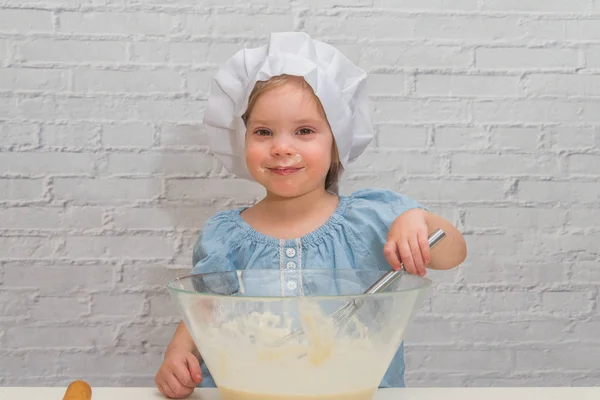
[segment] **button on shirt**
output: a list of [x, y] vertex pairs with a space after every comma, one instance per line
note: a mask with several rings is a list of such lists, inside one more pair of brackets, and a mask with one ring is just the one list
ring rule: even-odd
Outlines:
[[[402, 213], [414, 208], [424, 208], [417, 202], [403, 195], [391, 191], [378, 189], [362, 189], [348, 196], [340, 196], [339, 203], [333, 214], [324, 225], [303, 237], [291, 240], [282, 240], [258, 233], [240, 215], [244, 208], [219, 212], [207, 221], [194, 245], [192, 273], [202, 273], [246, 269], [280, 269], [282, 273], [281, 295], [295, 296], [302, 295], [297, 273], [303, 268], [333, 268], [376, 269], [387, 272], [390, 268], [383, 253], [383, 249], [391, 223]], [[404, 387], [404, 347], [402, 342], [379, 387]], [[203, 380], [199, 387], [216, 387], [207, 367], [202, 364]]]

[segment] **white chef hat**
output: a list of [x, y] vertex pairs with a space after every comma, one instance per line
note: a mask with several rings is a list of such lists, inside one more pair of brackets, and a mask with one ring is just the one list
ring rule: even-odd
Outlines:
[[229, 172], [241, 178], [254, 180], [247, 168], [245, 160], [245, 140], [246, 128], [242, 118], [247, 108], [249, 97], [257, 81], [266, 81], [273, 77], [285, 74], [303, 77], [310, 86], [321, 102], [334, 136], [343, 169], [363, 152], [373, 138], [373, 131], [366, 84], [367, 74], [355, 65], [333, 46], [313, 39], [304, 32], [281, 32], [271, 34], [267, 45], [259, 47], [240, 50], [219, 69], [211, 84], [209, 98], [203, 120], [208, 138], [208, 143], [212, 152]]

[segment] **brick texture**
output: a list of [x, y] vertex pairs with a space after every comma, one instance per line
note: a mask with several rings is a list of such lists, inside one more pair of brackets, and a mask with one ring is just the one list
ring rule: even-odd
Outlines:
[[369, 185], [405, 192], [456, 223], [468, 238], [469, 258], [458, 270], [433, 272], [434, 291], [406, 334], [407, 386], [466, 386], [597, 385], [600, 380], [600, 297], [600, 229], [600, 0], [331, 0], [289, 1], [183, 0], [108, 1], [56, 0], [0, 0], [0, 385], [56, 385], [83, 378], [95, 385], [150, 385], [179, 316], [164, 289], [165, 281], [190, 270], [192, 244], [204, 221], [220, 209], [255, 201], [264, 191], [253, 183], [231, 179], [207, 152], [202, 117], [211, 78], [220, 64], [243, 46], [257, 46], [270, 31], [303, 30], [336, 46], [368, 72], [376, 137], [368, 151], [349, 169], [341, 186], [344, 194]]

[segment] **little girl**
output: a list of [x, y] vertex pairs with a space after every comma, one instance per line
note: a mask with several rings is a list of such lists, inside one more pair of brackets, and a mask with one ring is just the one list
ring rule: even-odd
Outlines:
[[[196, 243], [193, 255], [193, 274], [249, 268], [269, 268], [288, 269], [321, 267], [389, 270], [401, 268], [401, 262], [408, 273], [424, 276], [427, 268], [444, 270], [458, 266], [466, 257], [466, 245], [461, 233], [449, 222], [428, 211], [417, 202], [403, 195], [386, 190], [364, 189], [347, 196], [338, 195], [338, 181], [346, 166], [363, 152], [373, 136], [366, 86], [366, 75], [334, 48], [299, 32], [271, 34], [268, 46], [240, 51], [220, 69], [213, 83], [204, 120], [212, 151], [229, 171], [242, 178], [254, 180], [266, 189], [266, 196], [252, 207], [220, 212], [206, 222]], [[189, 396], [198, 384], [205, 387], [216, 386], [183, 322], [181, 322], [165, 352], [164, 361], [155, 378], [156, 386], [166, 397], [181, 398]], [[404, 387], [404, 349], [401, 345], [379, 387]], [[439, 227], [448, 235], [430, 255], [427, 236]], [[283, 286], [286, 295], [299, 295], [294, 280]]]

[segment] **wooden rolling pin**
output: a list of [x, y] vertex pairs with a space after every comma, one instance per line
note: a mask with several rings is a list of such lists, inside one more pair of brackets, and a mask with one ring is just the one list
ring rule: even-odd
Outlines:
[[82, 380], [77, 380], [69, 384], [65, 393], [63, 400], [91, 400], [92, 396], [92, 390], [89, 384]]

